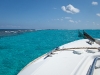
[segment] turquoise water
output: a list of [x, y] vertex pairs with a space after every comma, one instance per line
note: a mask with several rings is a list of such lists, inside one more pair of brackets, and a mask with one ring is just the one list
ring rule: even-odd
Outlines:
[[[78, 30], [40, 30], [42, 31], [31, 32], [18, 35], [14, 36], [9, 36], [1, 38], [0, 39], [0, 75], [17, 75], [20, 70], [30, 62], [36, 58], [47, 52], [48, 52], [56, 47], [57, 47], [63, 44], [76, 40], [80, 39], [82, 39], [78, 37]], [[100, 38], [100, 30], [84, 30], [88, 33], [93, 37], [96, 38]]]

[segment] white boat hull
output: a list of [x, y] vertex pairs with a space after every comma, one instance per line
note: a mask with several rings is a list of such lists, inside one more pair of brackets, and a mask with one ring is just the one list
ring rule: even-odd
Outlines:
[[46, 54], [40, 57], [35, 60], [34, 60], [31, 62], [24, 68], [17, 74], [19, 75], [87, 75], [88, 72], [90, 67], [91, 66], [93, 62], [96, 57], [100, 56], [100, 51], [99, 53], [98, 47], [100, 47], [98, 44], [94, 43], [91, 45], [87, 43], [88, 39], [81, 39], [83, 40], [79, 40], [66, 44], [65, 44], [59, 47], [59, 50], [54, 50], [49, 53]]

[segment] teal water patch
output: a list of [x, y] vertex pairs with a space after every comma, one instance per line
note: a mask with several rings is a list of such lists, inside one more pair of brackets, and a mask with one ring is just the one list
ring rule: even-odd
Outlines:
[[[72, 41], [80, 39], [78, 36], [78, 30], [42, 30], [40, 31], [32, 32], [21, 34], [22, 35], [11, 36], [0, 38], [0, 75], [17, 75], [19, 71], [23, 68], [30, 62], [36, 58], [42, 55], [43, 54], [48, 52], [54, 49], [54, 48], [69, 42], [73, 42]], [[86, 30], [87, 34], [88, 33], [92, 36], [96, 38], [100, 38], [100, 30]]]

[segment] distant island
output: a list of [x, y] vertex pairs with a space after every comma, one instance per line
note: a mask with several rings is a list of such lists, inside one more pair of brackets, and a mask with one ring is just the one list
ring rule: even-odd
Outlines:
[[32, 32], [37, 30], [33, 29], [0, 29], [0, 37], [8, 36], [12, 35], [16, 35], [21, 34], [27, 32]]

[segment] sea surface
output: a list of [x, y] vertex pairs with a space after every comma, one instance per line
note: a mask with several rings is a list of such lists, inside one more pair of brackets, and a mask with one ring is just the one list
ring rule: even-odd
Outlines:
[[[1, 34], [0, 32], [0, 75], [17, 75], [19, 71], [23, 68], [30, 62], [36, 58], [54, 49], [54, 48], [64, 44], [67, 43], [71, 42], [75, 40], [81, 39], [83, 38], [78, 37], [78, 30], [41, 30], [26, 32], [22, 30], [25, 33], [20, 33], [19, 35], [19, 31], [16, 30], [16, 32], [13, 30], [4, 30], [2, 34], [2, 30], [0, 30]], [[93, 37], [96, 38], [100, 38], [100, 30], [84, 30]], [[81, 31], [82, 33], [82, 30]], [[17, 35], [14, 35], [15, 34]]]

